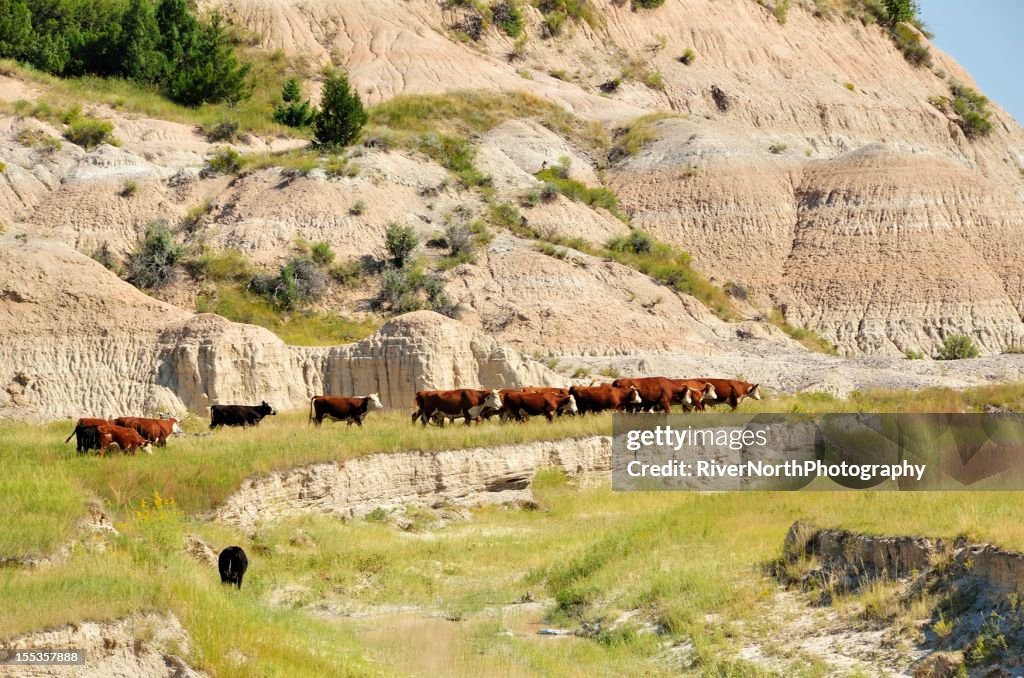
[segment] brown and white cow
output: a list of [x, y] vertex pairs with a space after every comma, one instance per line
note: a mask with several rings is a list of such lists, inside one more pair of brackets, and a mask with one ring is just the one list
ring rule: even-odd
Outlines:
[[413, 423], [420, 419], [424, 427], [434, 417], [435, 413], [452, 416], [463, 416], [468, 427], [473, 422], [472, 408], [482, 408], [476, 411], [477, 415], [486, 408], [501, 410], [502, 404], [499, 391], [495, 389], [486, 390], [476, 389], [456, 389], [448, 390], [420, 391], [416, 393], [415, 400], [417, 409], [412, 416]]
[[151, 444], [134, 429], [111, 424], [97, 426], [100, 438], [100, 454], [103, 455], [113, 444], [125, 452], [134, 455], [140, 448], [147, 453], [151, 453]]
[[622, 411], [629, 405], [640, 405], [642, 400], [635, 386], [623, 387], [618, 387], [607, 384], [594, 386], [574, 386], [570, 388], [570, 394], [574, 396], [579, 414], [585, 414], [591, 412], [597, 413], [607, 410]]
[[355, 422], [360, 428], [369, 411], [383, 409], [377, 392], [364, 397], [326, 396], [316, 396], [311, 399], [310, 408], [310, 421], [315, 423], [317, 427], [321, 426], [324, 418], [328, 418], [338, 421], [346, 421], [348, 426]]
[[677, 390], [672, 399], [673, 403], [681, 404], [685, 412], [689, 412], [695, 409], [702, 412], [705, 408], [705, 400], [717, 398], [717, 393], [713, 385], [709, 383], [685, 379], [669, 379], [675, 386]]
[[166, 446], [166, 440], [171, 435], [181, 435], [183, 432], [176, 418], [157, 419], [134, 417], [120, 417], [114, 420], [115, 425], [133, 429], [149, 442], [161, 447]]
[[525, 421], [530, 416], [544, 415], [550, 423], [561, 410], [571, 414], [579, 413], [574, 395], [549, 392], [534, 392], [527, 390], [506, 392], [503, 397], [504, 407], [510, 418], [520, 421]]
[[704, 405], [730, 404], [731, 410], [735, 410], [743, 399], [748, 397], [758, 401], [762, 399], [759, 384], [753, 384], [738, 380], [720, 379], [698, 378], [689, 381], [711, 384], [714, 388], [717, 395], [713, 398], [704, 397]]

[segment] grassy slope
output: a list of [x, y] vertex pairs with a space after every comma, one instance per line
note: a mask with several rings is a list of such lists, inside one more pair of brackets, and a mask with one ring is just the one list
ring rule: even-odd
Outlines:
[[[68, 562], [38, 571], [0, 570], [0, 637], [80, 619], [115, 617], [137, 609], [170, 609], [180, 617], [196, 643], [191, 660], [221, 676], [247, 673], [224, 658], [230, 648], [255, 658], [266, 672], [305, 675], [376, 669], [415, 670], [430, 658], [356, 620], [320, 621], [301, 611], [270, 606], [267, 599], [282, 588], [299, 586], [298, 608], [319, 600], [346, 610], [412, 604], [421, 616], [436, 614], [465, 620], [452, 627], [430, 621], [426, 634], [440, 633], [438, 651], [461, 672], [497, 671], [567, 675], [579, 670], [606, 675], [641, 672], [661, 650], [660, 642], [630, 625], [590, 640], [553, 641], [536, 637], [530, 622], [575, 626], [584, 620], [615, 619], [624, 611], [640, 610], [637, 622], [658, 622], [672, 639], [692, 639], [703, 670], [726, 673], [749, 669], [729, 658], [733, 643], [722, 625], [706, 623], [708, 613], [730, 620], [754, 619], [775, 586], [758, 573], [778, 553], [787, 528], [797, 518], [869, 532], [960, 535], [1024, 549], [1024, 506], [1001, 493], [724, 493], [720, 494], [614, 493], [607, 489], [577, 490], [552, 473], [542, 474], [536, 489], [543, 511], [480, 508], [471, 521], [406, 533], [375, 521], [345, 523], [321, 516], [290, 519], [245, 536], [226, 526], [205, 524], [190, 515], [216, 504], [247, 475], [311, 462], [406, 449], [440, 449], [609, 432], [608, 417], [511, 426], [418, 428], [399, 412], [370, 419], [362, 430], [335, 425], [316, 430], [306, 426], [303, 413], [279, 415], [257, 429], [176, 440], [150, 457], [79, 458], [60, 442], [70, 429], [66, 422], [41, 427], [5, 424], [0, 430], [0, 460], [7, 471], [0, 509], [17, 529], [2, 532], [1, 552], [12, 554], [47, 551], [66, 540], [87, 496], [104, 497], [121, 533], [103, 554], [77, 548]], [[786, 397], [743, 406], [764, 411], [824, 411], [910, 408], [924, 410], [976, 409], [989, 402], [1017, 408], [1024, 402], [1024, 385], [957, 391], [935, 389], [918, 393], [874, 392], [844, 402], [822, 397]], [[216, 546], [241, 543], [252, 556], [252, 570], [241, 595], [220, 589], [214, 573], [183, 556], [179, 546], [186, 532], [198, 533]], [[542, 612], [519, 612], [508, 606], [529, 592], [545, 602]], [[153, 492], [177, 502], [152, 509]], [[793, 671], [812, 670], [794, 658]], [[414, 526], [426, 523], [411, 509]], [[142, 498], [150, 498], [150, 509], [139, 509]]]

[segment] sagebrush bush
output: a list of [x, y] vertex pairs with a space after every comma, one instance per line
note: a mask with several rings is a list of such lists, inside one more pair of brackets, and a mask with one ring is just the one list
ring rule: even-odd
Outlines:
[[75, 144], [89, 150], [101, 144], [106, 143], [113, 145], [119, 145], [113, 134], [114, 127], [112, 122], [88, 116], [77, 116], [68, 123], [68, 127], [64, 134], [65, 138]]
[[242, 166], [242, 157], [240, 153], [230, 146], [224, 146], [217, 149], [214, 154], [208, 161], [208, 165], [209, 169], [215, 172], [225, 174], [233, 174], [239, 172]]
[[401, 268], [407, 261], [410, 255], [419, 243], [419, 239], [412, 227], [391, 222], [386, 226], [385, 241], [385, 246], [395, 266]]
[[953, 98], [951, 105], [953, 110], [959, 117], [958, 124], [968, 137], [973, 138], [989, 134], [993, 126], [991, 120], [992, 112], [988, 109], [989, 99], [962, 83], [954, 83], [950, 85]]
[[250, 290], [265, 297], [279, 309], [291, 311], [299, 309], [309, 303], [319, 300], [327, 288], [327, 275], [312, 259], [301, 257], [294, 257], [285, 264], [277, 275], [255, 276], [250, 284]]
[[977, 346], [971, 338], [965, 335], [951, 335], [946, 337], [942, 346], [936, 356], [937, 360], [955, 360], [976, 358], [979, 354], [979, 350]]
[[126, 264], [124, 279], [140, 289], [149, 289], [158, 288], [170, 281], [178, 264], [185, 252], [185, 247], [175, 242], [173, 231], [164, 223], [152, 223], [147, 228], [144, 238], [130, 255]]
[[521, 11], [517, 4], [514, 0], [501, 0], [491, 4], [491, 14], [493, 22], [507, 35], [512, 38], [518, 38], [523, 30], [525, 22]]
[[225, 118], [222, 118], [216, 121], [207, 124], [202, 127], [203, 133], [209, 142], [225, 142], [235, 140], [238, 134], [240, 124], [237, 120]]

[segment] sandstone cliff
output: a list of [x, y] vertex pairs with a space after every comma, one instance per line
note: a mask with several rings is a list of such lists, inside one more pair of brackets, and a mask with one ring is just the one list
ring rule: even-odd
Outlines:
[[201, 413], [216, 402], [258, 402], [264, 398], [279, 409], [302, 408], [315, 393], [360, 394], [379, 392], [384, 406], [407, 406], [418, 389], [564, 383], [561, 377], [520, 353], [458, 323], [428, 311], [399, 317], [362, 342], [337, 348], [290, 348], [264, 328], [234, 323], [210, 314], [195, 315], [144, 295], [95, 262], [64, 245], [47, 241], [0, 236], [0, 325], [5, 331], [0, 349], [0, 416], [42, 419], [85, 416], [109, 416], [191, 410]]

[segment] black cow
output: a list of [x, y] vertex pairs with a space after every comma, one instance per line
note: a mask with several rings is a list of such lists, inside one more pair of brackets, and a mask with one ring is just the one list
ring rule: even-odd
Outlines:
[[211, 405], [211, 429], [221, 426], [255, 426], [266, 416], [278, 414], [265, 400], [259, 406], [236, 405]]
[[101, 448], [100, 435], [97, 427], [101, 425], [106, 425], [111, 423], [109, 420], [97, 418], [81, 418], [77, 421], [75, 429], [69, 437], [65, 440], [65, 444], [70, 441], [71, 437], [76, 437], [76, 446], [78, 454], [85, 453], [93, 449], [99, 450]]
[[248, 562], [247, 557], [243, 549], [238, 546], [231, 546], [226, 548], [219, 554], [218, 565], [222, 584], [233, 584], [240, 589], [243, 577], [248, 567]]

